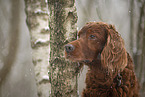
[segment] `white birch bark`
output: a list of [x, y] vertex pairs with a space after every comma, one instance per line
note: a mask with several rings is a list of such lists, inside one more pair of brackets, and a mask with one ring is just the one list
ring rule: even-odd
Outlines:
[[49, 65], [49, 49], [50, 51], [49, 42], [49, 35], [48, 18], [49, 13], [48, 10], [48, 6], [46, 0], [25, 0], [26, 5], [27, 21], [27, 25], [28, 25], [31, 37], [32, 55], [35, 73], [37, 85], [38, 97], [48, 97], [50, 93], [50, 86], [48, 73]]

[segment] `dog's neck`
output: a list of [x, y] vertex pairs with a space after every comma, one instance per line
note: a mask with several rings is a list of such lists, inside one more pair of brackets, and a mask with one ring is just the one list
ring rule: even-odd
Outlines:
[[86, 65], [89, 67], [89, 72], [93, 75], [95, 76], [96, 80], [99, 79], [100, 80], [104, 80], [105, 81], [107, 77], [108, 75], [109, 77], [109, 73], [108, 70], [101, 67], [101, 62], [98, 60], [94, 60], [90, 63]]
[[[102, 68], [101, 63], [99, 60], [93, 60], [91, 63], [87, 64], [89, 68], [88, 72], [90, 72], [88, 74], [90, 75], [86, 77], [90, 77], [90, 78], [86, 78], [86, 79], [90, 79], [91, 81], [91, 78], [92, 78], [96, 78], [92, 80], [96, 80], [95, 81], [94, 85], [96, 83], [97, 86], [102, 85], [106, 85], [111, 87], [114, 82], [113, 82], [115, 78], [116, 80], [116, 78], [118, 74], [117, 72], [113, 73], [114, 74], [110, 73], [109, 73], [108, 69], [104, 68]], [[118, 84], [121, 84], [117, 82], [115, 82]]]

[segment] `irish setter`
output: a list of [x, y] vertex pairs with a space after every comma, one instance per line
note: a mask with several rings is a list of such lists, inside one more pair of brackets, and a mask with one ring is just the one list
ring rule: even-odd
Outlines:
[[139, 85], [135, 74], [132, 60], [130, 56], [127, 52], [124, 46], [124, 42], [119, 33], [115, 30], [114, 26], [101, 22], [88, 22], [78, 33], [79, 39], [71, 42], [66, 45], [65, 46], [65, 57], [75, 62], [79, 62], [84, 64], [88, 66], [90, 68], [89, 69], [86, 76], [86, 87], [82, 93], [82, 97], [139, 97]]

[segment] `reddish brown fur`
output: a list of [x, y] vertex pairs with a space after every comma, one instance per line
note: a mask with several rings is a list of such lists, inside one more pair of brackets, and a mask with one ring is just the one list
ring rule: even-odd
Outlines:
[[[78, 33], [79, 39], [74, 41], [70, 43], [69, 44], [73, 45], [74, 49], [70, 51], [66, 51], [65, 54], [66, 58], [70, 59], [70, 60], [78, 62], [83, 63], [89, 67], [88, 74], [87, 72], [86, 79], [86, 90], [85, 88], [82, 94], [82, 97], [138, 97], [139, 95], [139, 86], [134, 72], [132, 59], [126, 51], [124, 47], [124, 43], [122, 38], [121, 37], [112, 25], [110, 25], [100, 22], [90, 22], [85, 25]], [[119, 77], [122, 77], [122, 79], [118, 81]], [[118, 77], [119, 73], [121, 76]]]

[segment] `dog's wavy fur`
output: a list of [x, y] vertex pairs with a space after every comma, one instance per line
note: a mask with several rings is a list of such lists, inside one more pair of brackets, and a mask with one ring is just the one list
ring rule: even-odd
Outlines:
[[66, 58], [70, 59], [70, 60], [82, 63], [88, 66], [90, 68], [89, 69], [86, 75], [86, 90], [85, 88], [82, 94], [82, 97], [139, 97], [139, 85], [136, 77], [134, 71], [133, 63], [131, 58], [129, 54], [127, 52], [124, 46], [124, 42], [120, 35], [116, 30], [114, 26], [101, 22], [89, 22], [79, 31], [78, 35], [80, 38], [66, 45], [66, 47], [70, 45], [71, 43], [72, 50], [71, 48], [68, 52], [66, 48], [65, 54]]

